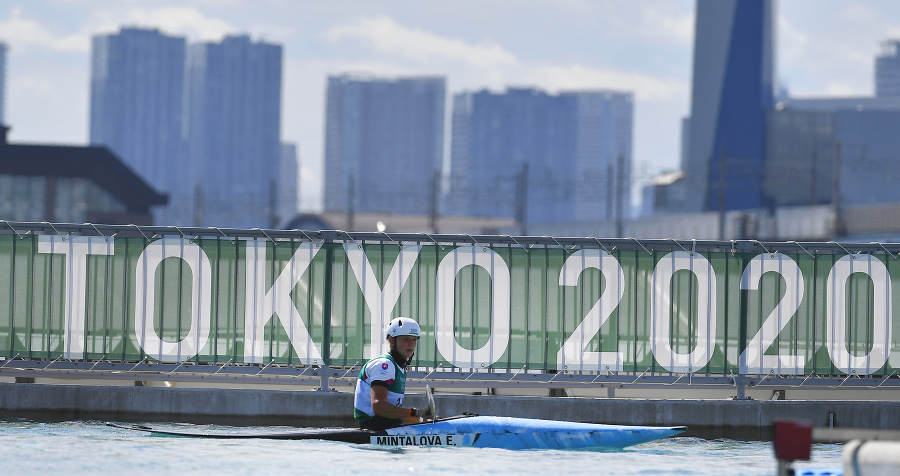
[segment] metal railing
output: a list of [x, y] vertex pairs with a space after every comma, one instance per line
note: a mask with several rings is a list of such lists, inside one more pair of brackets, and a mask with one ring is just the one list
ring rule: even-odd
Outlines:
[[703, 385], [735, 388], [740, 398], [746, 386], [896, 388], [892, 295], [900, 244], [608, 239], [565, 237], [351, 233], [335, 230], [313, 231], [0, 222], [0, 372], [24, 376], [62, 374], [71, 378], [103, 372], [124, 378], [211, 381], [277, 379], [294, 382], [316, 380], [324, 388], [342, 379], [352, 380], [362, 361], [386, 351], [382, 331], [392, 316], [413, 316], [423, 328], [412, 375], [462, 387], [623, 388], [676, 388]]

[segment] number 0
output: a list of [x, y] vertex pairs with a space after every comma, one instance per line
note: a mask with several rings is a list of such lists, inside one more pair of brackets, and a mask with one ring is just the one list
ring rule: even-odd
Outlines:
[[[827, 284], [828, 305], [826, 316], [826, 346], [832, 361], [836, 367], [848, 374], [858, 373], [863, 374], [870, 374], [880, 369], [887, 361], [891, 345], [890, 340], [892, 335], [891, 304], [891, 278], [884, 263], [869, 254], [864, 256], [846, 255], [837, 261], [828, 275]], [[854, 272], [868, 275], [873, 281], [874, 300], [873, 305], [873, 334], [870, 352], [863, 356], [853, 356], [847, 348], [846, 282]]]
[[[716, 276], [712, 267], [708, 260], [700, 254], [675, 250], [662, 258], [655, 268], [652, 281], [653, 285], [651, 334], [650, 338], [651, 350], [656, 361], [663, 367], [672, 372], [695, 372], [708, 364], [711, 359], [715, 344], [716, 326]], [[698, 283], [696, 288], [697, 308], [696, 344], [694, 350], [686, 354], [676, 352], [671, 343], [671, 321], [673, 317], [671, 307], [672, 297], [671, 284], [675, 273], [682, 270], [690, 271], [696, 276]], [[691, 316], [679, 315], [675, 318], [684, 319]]]

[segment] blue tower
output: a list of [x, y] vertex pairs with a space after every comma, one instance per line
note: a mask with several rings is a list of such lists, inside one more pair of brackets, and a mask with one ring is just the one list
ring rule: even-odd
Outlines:
[[687, 134], [688, 140], [687, 155], [683, 158], [682, 169], [686, 172], [688, 189], [694, 192], [687, 197], [685, 207], [688, 212], [761, 208], [766, 205], [763, 199], [764, 160], [766, 152], [766, 115], [774, 106], [773, 81], [773, 9], [771, 0], [697, 0], [691, 114]]

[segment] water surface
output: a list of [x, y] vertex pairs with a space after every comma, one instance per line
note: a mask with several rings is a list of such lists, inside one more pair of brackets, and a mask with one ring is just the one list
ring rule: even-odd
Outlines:
[[[673, 437], [612, 452], [543, 450], [523, 451], [469, 448], [390, 448], [325, 441], [245, 439], [235, 440], [165, 437], [106, 426], [103, 422], [83, 421], [52, 423], [15, 420], [0, 422], [0, 465], [5, 475], [62, 474], [73, 476], [104, 474], [152, 475], [171, 474], [357, 475], [388, 471], [392, 474], [527, 474], [706, 475], [772, 475], [777, 471], [772, 448], [769, 442], [747, 442], [724, 439], [710, 440], [687, 437]], [[798, 463], [797, 468], [840, 468], [841, 445], [814, 445], [812, 462]], [[214, 425], [185, 425], [170, 423], [151, 423], [154, 427], [180, 430], [260, 432], [297, 430], [292, 427], [230, 427]]]

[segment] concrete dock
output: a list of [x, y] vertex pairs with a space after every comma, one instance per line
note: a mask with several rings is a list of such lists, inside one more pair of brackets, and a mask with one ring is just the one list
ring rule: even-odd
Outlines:
[[[327, 426], [354, 426], [352, 415], [352, 394], [348, 392], [144, 387], [0, 383], [0, 420], [20, 418], [47, 421], [77, 420], [152, 421], [207, 423], [230, 425], [282, 425], [304, 427]], [[468, 413], [601, 423], [641, 425], [687, 425], [689, 429], [686, 435], [707, 438], [729, 438], [747, 440], [770, 440], [773, 422], [778, 419], [806, 419], [821, 427], [900, 429], [900, 401], [813, 401], [791, 400], [684, 400], [560, 397], [525, 397], [447, 394], [435, 393], [439, 414], [446, 416]], [[414, 393], [407, 396], [406, 406], [425, 407], [425, 399], [422, 393]]]

